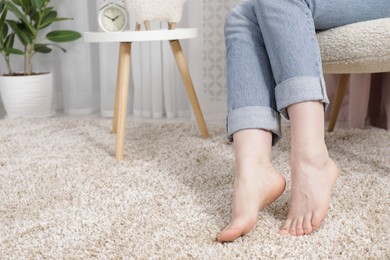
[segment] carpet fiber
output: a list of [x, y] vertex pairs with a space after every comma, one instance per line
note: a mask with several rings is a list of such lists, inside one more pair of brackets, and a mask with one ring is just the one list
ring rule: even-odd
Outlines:
[[258, 223], [252, 232], [233, 243], [221, 244], [214, 242], [219, 230], [229, 222], [231, 197], [234, 174], [232, 146], [226, 142], [224, 125], [209, 125], [211, 138], [206, 140], [199, 137], [197, 126], [192, 123], [173, 123], [148, 121], [128, 122], [125, 149], [125, 159], [119, 162], [114, 159], [115, 137], [110, 133], [111, 121], [103, 119], [58, 119], [0, 119], [0, 259], [38, 258], [43, 259], [115, 259], [119, 258], [148, 259], [374, 259], [389, 259], [390, 157], [390, 132], [382, 130], [339, 130], [326, 136], [330, 153], [341, 169], [341, 175], [335, 188], [329, 213], [320, 231], [308, 236], [299, 237], [279, 236], [277, 232], [287, 214], [290, 191], [289, 152], [289, 126], [283, 127], [284, 138], [274, 149], [274, 163], [289, 182], [284, 195], [258, 215]]

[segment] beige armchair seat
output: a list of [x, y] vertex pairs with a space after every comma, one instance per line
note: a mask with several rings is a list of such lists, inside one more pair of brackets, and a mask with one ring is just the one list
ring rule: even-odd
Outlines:
[[345, 92], [350, 74], [357, 73], [369, 73], [390, 72], [390, 18], [379, 19], [351, 24], [327, 30], [317, 33], [321, 54], [324, 73], [329, 74], [341, 74], [340, 81], [337, 90], [336, 96], [333, 102], [330, 120], [328, 128], [329, 133], [333, 131]]

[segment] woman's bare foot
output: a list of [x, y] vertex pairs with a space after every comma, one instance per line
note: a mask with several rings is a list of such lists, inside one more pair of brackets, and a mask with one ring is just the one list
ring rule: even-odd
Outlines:
[[292, 171], [291, 203], [288, 215], [284, 225], [279, 233], [285, 235], [289, 234], [295, 236], [299, 236], [311, 233], [319, 228], [322, 221], [325, 217], [328, 211], [331, 194], [333, 188], [339, 175], [338, 169], [335, 163], [330, 159], [326, 151], [321, 153], [313, 152], [307, 152], [303, 153], [299, 152], [292, 155], [291, 167]]
[[266, 164], [248, 160], [244, 163], [238, 163], [236, 170], [236, 177], [234, 185], [232, 212], [232, 219], [230, 223], [218, 236], [217, 240], [220, 242], [229, 242], [234, 240], [247, 233], [253, 229], [256, 223], [258, 211], [274, 201], [282, 194], [285, 188], [285, 179], [275, 169], [271, 163], [266, 163]]
[[321, 223], [327, 214], [330, 202], [331, 193], [339, 174], [337, 167], [329, 157], [325, 142], [324, 131], [324, 106], [322, 102], [318, 101], [307, 101], [298, 103], [291, 105], [287, 108], [291, 123], [291, 174], [292, 178], [290, 207], [288, 215], [284, 225], [279, 233], [282, 234], [290, 234], [294, 236], [298, 236], [311, 233], [319, 228]]

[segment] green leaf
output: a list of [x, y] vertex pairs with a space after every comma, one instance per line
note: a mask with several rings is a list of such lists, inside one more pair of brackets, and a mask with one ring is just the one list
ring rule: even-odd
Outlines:
[[57, 13], [57, 12], [52, 10], [55, 8], [51, 7], [46, 7], [46, 8], [42, 10], [42, 17], [44, 17], [50, 13], [50, 12], [54, 12]]
[[15, 33], [12, 33], [6, 37], [4, 43], [4, 47], [9, 48], [13, 48], [14, 43]]
[[2, 27], [0, 29], [0, 33], [1, 39], [0, 37], [0, 42], [6, 38], [8, 34], [9, 29], [8, 28], [7, 24], [5, 22]]
[[7, 53], [9, 56], [9, 54], [24, 55], [24, 52], [20, 50], [12, 48], [8, 48], [2, 47], [4, 48], [0, 48], [0, 51], [3, 52]]
[[60, 46], [56, 44], [45, 44], [48, 46], [53, 46], [58, 48], [65, 53], [66, 53], [66, 49], [65, 49]]
[[47, 46], [53, 46], [59, 49], [65, 53], [67, 52], [66, 49], [65, 49], [60, 46], [56, 44], [44, 44]]
[[40, 27], [39, 26], [39, 30], [41, 30], [51, 25], [52, 23], [61, 21], [70, 20], [70, 18], [50, 18], [48, 19], [47, 19], [43, 22], [42, 23]]
[[10, 2], [6, 2], [6, 4], [9, 10], [11, 10], [16, 16], [18, 18], [23, 22], [30, 31], [32, 34], [34, 31], [31, 25], [24, 14], [13, 4]]
[[16, 21], [11, 20], [7, 20], [8, 25], [9, 25], [16, 34], [23, 45], [26, 45], [33, 42], [32, 36], [30, 32], [26, 29], [24, 24], [15, 22]]
[[21, 3], [21, 7], [22, 7], [24, 13], [29, 16], [31, 15], [31, 11], [33, 10], [31, 0], [20, 0], [19, 2]]
[[39, 23], [40, 17], [40, 16], [39, 12], [34, 12], [30, 17], [31, 22], [30, 22], [33, 26], [36, 30], [37, 28]]
[[[0, 18], [0, 37], [1, 35], [2, 39], [4, 39], [8, 33], [8, 28], [6, 24], [5, 25], [5, 21], [7, 14], [7, 9], [3, 9], [0, 13], [3, 12]], [[4, 30], [7, 30], [6, 34], [5, 32], [4, 34]], [[3, 5], [4, 7], [4, 2]]]
[[76, 40], [80, 38], [81, 38], [81, 34], [79, 32], [67, 30], [56, 30], [58, 31], [53, 31], [47, 34], [46, 37], [49, 40], [55, 42], [68, 42]]
[[48, 45], [44, 44], [38, 44], [36, 45], [35, 46], [34, 51], [37, 52], [46, 54], [51, 52], [53, 50], [50, 48], [46, 46]]
[[22, 7], [22, 3], [21, 0], [13, 0], [14, 4], [15, 4]]
[[0, 3], [0, 13], [3, 12], [3, 11], [5, 7], [5, 3], [6, 2], [2, 1]]
[[45, 19], [56, 18], [57, 16], [57, 12], [55, 11], [49, 11], [51, 12], [45, 12], [43, 15], [43, 20], [42, 18], [43, 22]]
[[46, 1], [44, 0], [33, 0], [30, 2], [32, 2], [35, 9], [41, 10], [43, 8]]

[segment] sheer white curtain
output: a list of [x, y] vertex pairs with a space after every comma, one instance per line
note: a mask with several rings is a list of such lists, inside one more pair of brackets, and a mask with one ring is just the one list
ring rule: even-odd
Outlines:
[[[65, 54], [58, 50], [48, 55], [37, 54], [34, 65], [35, 69], [41, 71], [49, 71], [54, 73], [54, 109], [70, 115], [80, 115], [98, 112], [103, 116], [112, 116], [115, 97], [115, 86], [117, 74], [118, 43], [102, 44], [86, 43], [81, 39], [76, 42], [62, 44], [68, 50]], [[132, 50], [132, 70], [129, 95], [129, 113], [139, 116], [156, 118], [165, 117], [171, 118], [191, 115], [185, 91], [178, 73], [172, 53], [168, 42], [154, 42], [152, 43], [134, 43]], [[91, 31], [98, 31], [97, 15], [98, 5], [97, 1], [63, 0], [52, 2], [61, 17], [71, 17], [75, 20], [57, 23], [58, 28], [74, 29], [80, 32]], [[18, 70], [22, 70], [22, 61], [20, 57], [13, 57], [13, 63]], [[179, 26], [184, 27], [188, 26], [188, 22], [184, 17]], [[160, 23], [151, 24], [154, 29], [163, 27]], [[0, 73], [5, 73], [5, 65], [2, 60]], [[187, 43], [183, 42], [183, 47], [186, 54], [188, 53]], [[130, 21], [130, 30], [135, 28], [134, 21]]]

